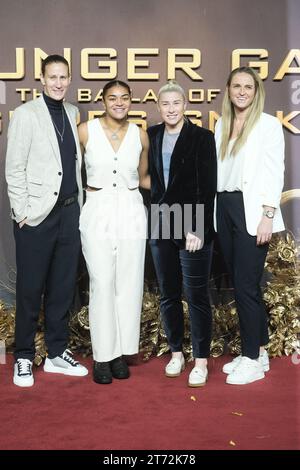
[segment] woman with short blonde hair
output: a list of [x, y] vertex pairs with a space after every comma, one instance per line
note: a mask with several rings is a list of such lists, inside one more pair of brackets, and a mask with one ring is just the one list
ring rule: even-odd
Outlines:
[[[214, 137], [211, 131], [194, 125], [185, 117], [186, 97], [183, 89], [176, 81], [171, 81], [161, 87], [158, 93], [158, 109], [163, 122], [148, 129], [150, 142], [149, 161], [151, 180], [151, 203], [159, 208], [158, 223], [160, 235], [149, 239], [160, 290], [160, 308], [165, 331], [172, 355], [165, 369], [165, 376], [173, 378], [179, 376], [185, 367], [185, 361], [182, 350], [184, 335], [184, 323], [182, 303], [182, 283], [189, 309], [193, 354], [195, 363], [188, 377], [188, 384], [191, 388], [205, 385], [208, 375], [207, 360], [210, 354], [212, 320], [208, 289], [214, 231], [213, 226], [213, 210], [216, 187], [216, 157]], [[178, 229], [183, 227], [167, 217], [174, 206], [181, 209], [182, 218], [187, 219], [187, 230], [182, 233]], [[197, 207], [204, 205], [204, 220], [200, 223], [203, 233], [197, 233]], [[192, 208], [190, 221], [187, 216], [188, 206]], [[169, 229], [168, 236], [164, 237], [165, 227]], [[151, 218], [152, 225], [157, 226]]]

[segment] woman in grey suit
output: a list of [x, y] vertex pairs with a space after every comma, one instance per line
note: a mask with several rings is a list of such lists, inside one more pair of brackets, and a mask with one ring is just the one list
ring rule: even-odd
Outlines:
[[72, 357], [72, 353], [67, 349], [68, 339], [68, 315], [74, 294], [80, 245], [79, 224], [79, 216], [82, 197], [81, 172], [81, 156], [76, 124], [77, 108], [71, 104], [64, 101], [70, 82], [69, 64], [64, 57], [57, 55], [50, 55], [42, 62], [41, 79], [43, 94], [38, 98], [22, 105], [14, 111], [9, 128], [6, 161], [6, 177], [15, 237], [17, 274], [16, 287], [16, 308], [14, 384], [21, 387], [31, 387], [34, 383], [32, 368], [35, 351], [35, 337], [41, 304], [43, 299], [45, 319], [45, 340], [48, 352], [44, 367], [45, 372], [58, 373], [66, 375], [85, 376], [89, 371]]
[[265, 94], [262, 81], [257, 73], [249, 67], [241, 67], [232, 71], [229, 77], [223, 102], [222, 117], [218, 120], [216, 128], [216, 141], [218, 157], [218, 190], [216, 212], [216, 223], [221, 246], [228, 269], [233, 281], [235, 298], [240, 324], [242, 354], [223, 367], [223, 372], [228, 374], [226, 382], [230, 384], [246, 384], [265, 378], [265, 372], [269, 370], [269, 359], [264, 346], [269, 342], [266, 312], [261, 293], [260, 284], [269, 243], [273, 233], [283, 230], [284, 226], [279, 206], [283, 184], [284, 168], [284, 140], [282, 127], [278, 119], [263, 112]]

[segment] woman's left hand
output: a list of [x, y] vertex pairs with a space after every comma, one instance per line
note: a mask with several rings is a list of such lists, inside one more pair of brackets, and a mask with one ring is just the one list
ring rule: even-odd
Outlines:
[[186, 247], [185, 245], [186, 250], [190, 252], [194, 252], [200, 249], [201, 247], [201, 243], [202, 243], [201, 239], [194, 235], [188, 232], [186, 238]]
[[263, 216], [258, 226], [257, 231], [257, 245], [262, 245], [270, 242], [271, 238], [272, 238], [273, 220]]

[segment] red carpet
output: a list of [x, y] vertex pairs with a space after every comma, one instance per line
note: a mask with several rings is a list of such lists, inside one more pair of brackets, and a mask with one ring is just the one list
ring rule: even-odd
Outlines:
[[[171, 450], [220, 449], [236, 450], [255, 449], [300, 449], [299, 408], [299, 386], [300, 366], [292, 363], [291, 357], [276, 358], [271, 360], [271, 369], [264, 380], [245, 386], [225, 385], [225, 375], [220, 371], [228, 356], [209, 360], [209, 381], [205, 387], [198, 389], [187, 388], [186, 383], [191, 363], [178, 379], [164, 378], [163, 369], [169, 357], [155, 358], [146, 363], [140, 363], [131, 367], [132, 376], [129, 380], [115, 381], [110, 385], [97, 385], [92, 381], [91, 372], [87, 377], [77, 378], [44, 373], [41, 367], [35, 370], [35, 386], [28, 389], [20, 389], [12, 384], [13, 357], [8, 355], [6, 365], [0, 365], [0, 389], [1, 397], [0, 420], [1, 424], [0, 449], [121, 449]], [[91, 369], [91, 358], [82, 361]]]

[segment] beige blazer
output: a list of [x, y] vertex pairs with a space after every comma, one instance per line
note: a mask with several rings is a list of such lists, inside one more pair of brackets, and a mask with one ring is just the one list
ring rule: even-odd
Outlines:
[[[261, 220], [264, 205], [276, 208], [273, 221], [273, 232], [278, 232], [284, 230], [285, 228], [280, 208], [280, 202], [284, 181], [284, 137], [281, 123], [278, 119], [263, 112], [257, 123], [250, 133], [244, 148], [245, 152], [242, 179], [242, 186], [247, 232], [254, 237], [257, 233], [257, 228]], [[219, 157], [221, 140], [222, 128], [222, 117], [217, 122], [215, 134], [217, 153]], [[215, 228], [217, 231], [216, 214], [215, 209]]]
[[[62, 179], [62, 166], [60, 152], [54, 127], [46, 104], [42, 96], [35, 100], [25, 103], [15, 110], [11, 119], [8, 132], [8, 141], [6, 159], [6, 178], [11, 209], [11, 216], [17, 223], [27, 217], [27, 224], [33, 226], [40, 224], [48, 215], [57, 201]], [[76, 177], [79, 190], [79, 203], [82, 207], [81, 154], [76, 123], [78, 108], [68, 103], [64, 103], [64, 108], [69, 119], [74, 136], [77, 150], [76, 161]]]

